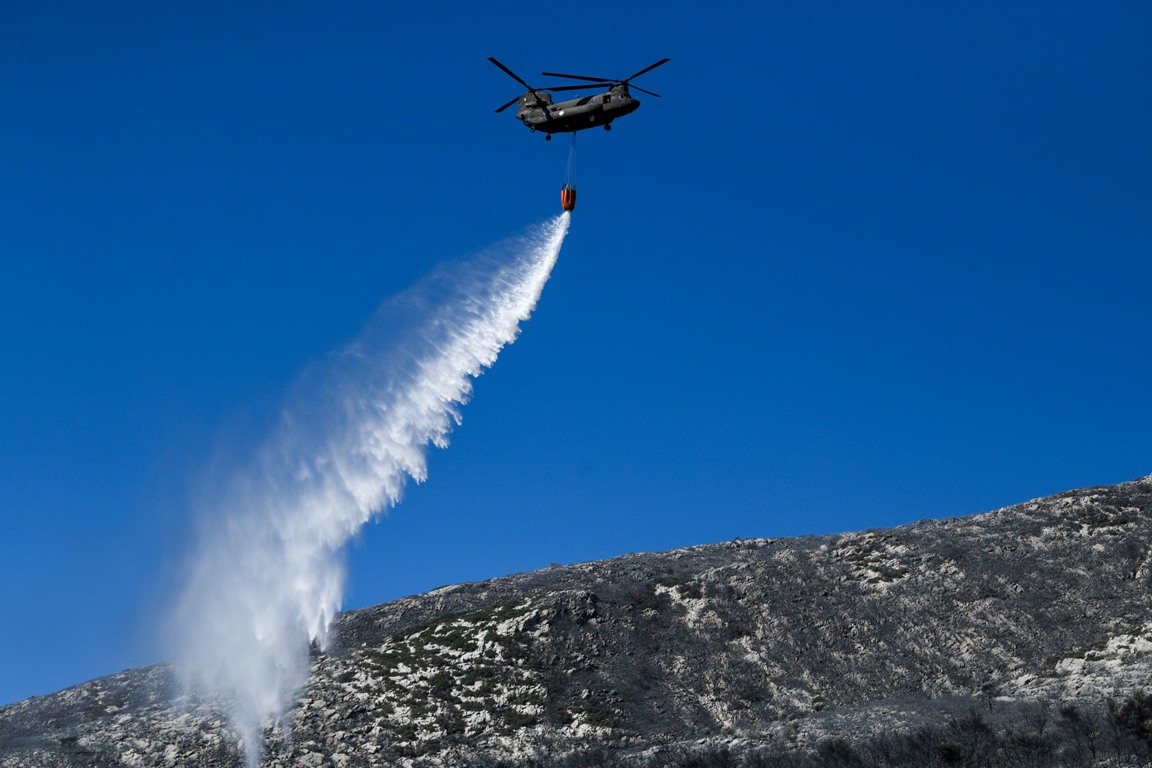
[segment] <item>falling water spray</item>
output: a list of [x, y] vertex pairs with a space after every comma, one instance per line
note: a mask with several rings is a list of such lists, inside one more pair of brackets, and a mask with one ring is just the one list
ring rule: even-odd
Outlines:
[[571, 218], [565, 213], [516, 239], [508, 240], [468, 260], [443, 265], [417, 285], [382, 304], [357, 340], [305, 371], [287, 394], [278, 423], [246, 467], [233, 473], [204, 517], [204, 528], [172, 623], [177, 671], [186, 688], [201, 698], [218, 701], [226, 710], [252, 767], [261, 761], [264, 729], [281, 722], [307, 682], [310, 644], [324, 646], [344, 593], [346, 545], [367, 520], [398, 503], [408, 478], [421, 483], [427, 475], [426, 446], [444, 447], [472, 392], [472, 383], [518, 335], [520, 323], [530, 317], [561, 248]]

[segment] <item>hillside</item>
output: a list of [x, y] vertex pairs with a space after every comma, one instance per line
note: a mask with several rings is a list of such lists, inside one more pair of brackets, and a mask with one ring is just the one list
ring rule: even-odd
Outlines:
[[[574, 565], [451, 587], [338, 616], [335, 647], [314, 654], [311, 681], [294, 711], [291, 740], [269, 733], [265, 766], [468, 765], [796, 766], [803, 765], [1144, 765], [1152, 755], [1152, 576], [1152, 481], [1151, 477], [1118, 485], [1077, 490], [979, 515], [848, 534], [773, 540], [743, 540]], [[173, 694], [166, 665], [125, 672], [0, 709], [0, 766], [239, 766], [244, 762], [216, 707]]]

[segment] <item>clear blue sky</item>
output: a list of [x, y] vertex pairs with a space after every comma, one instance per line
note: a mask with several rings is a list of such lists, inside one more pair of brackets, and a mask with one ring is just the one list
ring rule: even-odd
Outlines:
[[0, 704], [160, 659], [152, 638], [191, 527], [187, 508], [207, 467], [258, 436], [303, 366], [353, 337], [376, 306], [444, 260], [460, 257], [556, 214], [569, 141], [545, 141], [496, 108], [521, 88], [484, 59], [494, 55], [535, 85], [543, 69], [621, 78], [667, 55], [672, 61], [637, 82], [661, 94], [606, 132], [579, 135], [578, 208], [559, 265], [522, 337], [479, 382], [450, 448], [431, 457], [430, 479], [354, 544], [347, 607], [361, 607], [441, 585], [564, 563], [728, 539], [852, 530], [978, 512], [1073, 487], [1118, 482], [1152, 472], [1152, 45], [1152, 6], [1142, 0], [1106, 2], [505, 3], [442, 7], [425, 3], [48, 3], [14, 0], [0, 10], [0, 559]]

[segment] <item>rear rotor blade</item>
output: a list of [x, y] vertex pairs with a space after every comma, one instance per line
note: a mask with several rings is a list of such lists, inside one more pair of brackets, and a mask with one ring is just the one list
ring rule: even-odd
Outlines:
[[[590, 84], [584, 85], [579, 85], [563, 86], [541, 89], [551, 92], [568, 91], [603, 87], [604, 83]], [[661, 97], [661, 95], [656, 93], [631, 84], [627, 84], [629, 89], [639, 91], [657, 97]]]
[[569, 74], [547, 72], [543, 72], [544, 76], [584, 80], [603, 83], [611, 83], [616, 81], [610, 79], [584, 76], [580, 76]]
[[488, 57], [488, 60], [494, 64], [530, 91], [535, 90], [517, 75], [495, 58], [493, 57]]
[[623, 82], [627, 82], [670, 61], [670, 58], [665, 58], [639, 71], [623, 81]]
[[588, 84], [584, 85], [579, 85], [561, 86], [542, 89], [552, 92], [562, 91], [583, 90], [600, 87], [603, 87], [603, 84]]
[[658, 94], [653, 92], [634, 85], [635, 84], [629, 84], [628, 87], [632, 90], [636, 90], [655, 97], [662, 97]]

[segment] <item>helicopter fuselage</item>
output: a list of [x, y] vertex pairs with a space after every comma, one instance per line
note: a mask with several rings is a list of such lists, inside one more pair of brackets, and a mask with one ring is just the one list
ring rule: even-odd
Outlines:
[[517, 116], [530, 130], [548, 133], [570, 132], [610, 125], [612, 121], [637, 109], [641, 102], [630, 95], [626, 84], [618, 84], [611, 87], [608, 91], [552, 104], [552, 95], [546, 91], [529, 91], [520, 97]]

